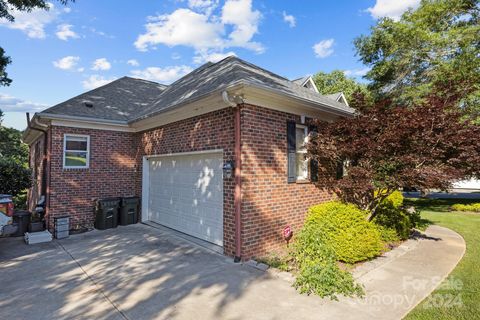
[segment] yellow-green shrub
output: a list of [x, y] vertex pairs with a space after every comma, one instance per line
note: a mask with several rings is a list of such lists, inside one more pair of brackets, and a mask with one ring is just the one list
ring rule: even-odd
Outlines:
[[[378, 225], [382, 227], [382, 240], [389, 242], [396, 241], [400, 239], [404, 240], [408, 238], [413, 227], [413, 224], [409, 216], [402, 207], [403, 205], [404, 198], [401, 192], [395, 191], [386, 198], [382, 202], [376, 210], [376, 216], [373, 221]], [[395, 240], [385, 240], [389, 238], [392, 239], [391, 230], [395, 230], [398, 238]]]
[[480, 212], [480, 203], [474, 203], [470, 204], [455, 204], [451, 206], [451, 210], [456, 211], [475, 212]]
[[380, 254], [383, 247], [380, 233], [376, 225], [366, 220], [366, 213], [354, 205], [341, 203], [342, 202], [333, 201], [310, 207], [305, 225], [309, 227], [331, 247], [335, 253], [338, 260], [348, 263], [354, 263], [372, 258]]
[[363, 288], [354, 281], [353, 277], [349, 272], [340, 269], [337, 263], [337, 258], [334, 251], [321, 235], [316, 225], [310, 222], [304, 226], [295, 238], [292, 250], [292, 255], [297, 270], [294, 287], [302, 293], [319, 295], [321, 297], [329, 297], [336, 300], [339, 293], [348, 296], [363, 296]]

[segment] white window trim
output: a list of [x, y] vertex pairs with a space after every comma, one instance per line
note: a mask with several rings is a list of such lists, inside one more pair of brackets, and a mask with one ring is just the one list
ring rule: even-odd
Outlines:
[[[309, 139], [308, 131], [308, 127], [306, 125], [296, 124], [296, 129], [303, 129], [304, 131], [305, 138], [304, 140], [304, 144], [307, 144]], [[296, 175], [296, 181], [301, 182], [306, 182], [310, 181], [310, 170], [308, 164], [307, 167], [306, 178], [304, 177], [298, 177], [300, 176]], [[295, 153], [298, 154], [306, 154], [307, 152], [306, 148], [303, 150], [298, 150], [298, 146], [296, 146], [296, 150]], [[309, 159], [306, 159], [307, 163]]]
[[[63, 149], [63, 169], [87, 169], [89, 168], [90, 148], [90, 136], [88, 135], [76, 134], [70, 134], [66, 133], [68, 134], [64, 134]], [[87, 140], [86, 161], [86, 165], [84, 166], [66, 166], [66, 151], [67, 153], [66, 147], [67, 137], [77, 137], [86, 138]], [[85, 152], [82, 150], [78, 150], [78, 152]], [[68, 150], [71, 151], [75, 152], [75, 150]]]

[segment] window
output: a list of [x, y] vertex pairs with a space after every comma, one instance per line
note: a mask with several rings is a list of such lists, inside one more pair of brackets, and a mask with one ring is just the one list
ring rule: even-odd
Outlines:
[[68, 134], [64, 136], [64, 160], [63, 164], [64, 168], [89, 168], [89, 149], [90, 141], [89, 136], [83, 135], [78, 135]]
[[301, 125], [297, 125], [295, 133], [296, 145], [296, 176], [297, 180], [308, 180], [309, 174], [309, 161], [307, 158], [307, 151], [305, 146], [308, 141], [308, 130], [306, 126]]

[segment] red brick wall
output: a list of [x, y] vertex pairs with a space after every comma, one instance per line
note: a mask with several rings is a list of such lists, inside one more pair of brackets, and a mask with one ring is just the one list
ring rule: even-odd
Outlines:
[[242, 125], [242, 257], [247, 259], [253, 256], [260, 256], [270, 252], [280, 250], [286, 246], [282, 234], [282, 229], [287, 225], [291, 225], [294, 232], [298, 232], [303, 223], [307, 209], [312, 205], [332, 199], [327, 191], [320, 190], [310, 183], [287, 183], [287, 120], [295, 120], [299, 122], [299, 117], [289, 114], [260, 107], [244, 105], [241, 113]]
[[[136, 194], [136, 178], [134, 134], [123, 132], [51, 126], [51, 172], [49, 190], [50, 200], [49, 198], [48, 219], [49, 227], [52, 228], [54, 216], [70, 214], [71, 218], [71, 227], [84, 226], [93, 226], [94, 218], [93, 208], [96, 199], [109, 197], [130, 196]], [[88, 169], [63, 169], [63, 152], [64, 134], [82, 134], [90, 136], [90, 163]]]
[[[173, 153], [189, 152], [205, 150], [223, 149], [223, 153], [224, 161], [234, 160], [234, 114], [232, 108], [226, 108], [214, 112], [173, 123], [151, 130], [138, 134], [136, 138], [138, 147], [136, 156], [139, 169], [137, 173], [137, 193], [141, 194], [142, 157], [145, 155], [155, 155]], [[234, 195], [234, 178], [224, 180], [223, 188], [224, 192], [224, 251], [226, 255], [233, 256], [235, 251], [234, 244], [234, 232], [235, 228], [233, 199]]]
[[[53, 223], [53, 216], [70, 214], [72, 218], [72, 227], [79, 225], [93, 226], [94, 217], [93, 209], [94, 201], [99, 198], [136, 195], [141, 197], [142, 157], [146, 155], [176, 153], [218, 149], [224, 149], [224, 161], [234, 160], [234, 111], [230, 107], [214, 112], [173, 123], [137, 134], [111, 131], [71, 128], [56, 126], [51, 127], [51, 173], [49, 185], [50, 198], [48, 211], [50, 227]], [[260, 107], [246, 105], [241, 108], [242, 128], [242, 255], [244, 259], [265, 254], [286, 247], [281, 234], [284, 225], [291, 224], [295, 233], [301, 227], [307, 208], [312, 205], [331, 198], [328, 192], [319, 190], [311, 184], [287, 184], [286, 123], [287, 119], [299, 120], [297, 116]], [[90, 169], [63, 169], [63, 146], [64, 134], [90, 134]], [[224, 246], [225, 254], [233, 256], [235, 252], [234, 191], [234, 178], [224, 180]]]

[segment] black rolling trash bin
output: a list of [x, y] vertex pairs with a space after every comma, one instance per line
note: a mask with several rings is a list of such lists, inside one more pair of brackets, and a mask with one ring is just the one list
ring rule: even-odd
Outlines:
[[13, 234], [12, 235], [12, 236], [17, 237], [24, 236], [25, 233], [28, 232], [28, 227], [30, 222], [31, 216], [31, 212], [23, 210], [18, 210], [13, 213], [13, 223], [17, 225], [18, 227], [17, 231]]
[[95, 209], [95, 228], [101, 230], [112, 228], [116, 228], [118, 224], [118, 212], [119, 208], [120, 200], [119, 198], [109, 198], [105, 199], [98, 200]]
[[138, 217], [139, 197], [124, 197], [122, 199], [120, 213], [120, 225], [125, 226], [123, 225], [133, 224], [137, 223], [138, 219]]

